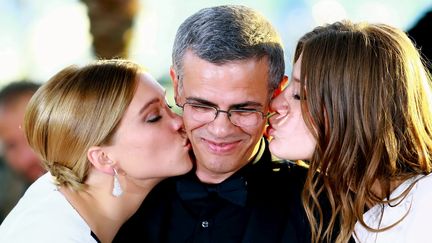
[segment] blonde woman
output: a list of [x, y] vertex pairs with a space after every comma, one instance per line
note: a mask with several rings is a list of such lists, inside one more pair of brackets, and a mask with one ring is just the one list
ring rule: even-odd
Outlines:
[[134, 63], [122, 60], [107, 60], [93, 63], [83, 67], [68, 67], [54, 76], [38, 90], [29, 103], [25, 118], [25, 132], [31, 146], [40, 156], [48, 172], [32, 185], [0, 227], [0, 242], [110, 242], [122, 224], [135, 212], [151, 189], [164, 178], [186, 173], [193, 167], [189, 156], [190, 146], [183, 131], [181, 118], [172, 112], [165, 102], [165, 94], [163, 88], [147, 73]]
[[[288, 87], [270, 104], [275, 114], [270, 120], [269, 133], [273, 138], [269, 146], [273, 154], [284, 159], [305, 160], [310, 166], [304, 192], [304, 203], [312, 228], [312, 242], [331, 241], [333, 231], [335, 242], [347, 242], [352, 235], [357, 242], [430, 242], [429, 228], [432, 217], [432, 177], [430, 173], [432, 169], [432, 97], [431, 80], [416, 48], [404, 32], [390, 26], [381, 24], [355, 24], [348, 22], [340, 22], [317, 28], [302, 37], [297, 46], [292, 77]], [[322, 211], [317, 199], [321, 196], [328, 196], [333, 213], [329, 225], [323, 224]]]

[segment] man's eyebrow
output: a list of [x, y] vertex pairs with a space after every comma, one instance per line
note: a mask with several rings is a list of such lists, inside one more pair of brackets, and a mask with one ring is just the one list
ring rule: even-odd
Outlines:
[[198, 103], [201, 104], [211, 106], [217, 107], [217, 105], [207, 100], [201, 98], [195, 97], [187, 97], [186, 100], [188, 102]]
[[252, 101], [249, 101], [241, 103], [237, 104], [234, 104], [230, 106], [230, 109], [235, 109], [247, 107], [263, 107], [263, 105], [257, 102]]
[[[258, 102], [251, 101], [247, 101], [242, 103], [234, 104], [230, 105], [229, 109], [237, 109], [250, 106], [257, 107], [263, 107], [263, 105]], [[196, 97], [189, 97], [185, 99], [187, 100], [185, 101], [197, 103], [210, 106], [217, 107], [218, 107], [218, 105], [214, 103], [204, 99]]]

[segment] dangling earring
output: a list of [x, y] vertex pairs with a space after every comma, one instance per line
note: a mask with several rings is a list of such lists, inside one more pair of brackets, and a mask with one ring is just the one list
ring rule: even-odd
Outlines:
[[117, 170], [113, 168], [114, 174], [114, 180], [113, 184], [112, 195], [116, 197], [120, 197], [123, 193], [123, 191], [119, 182]]

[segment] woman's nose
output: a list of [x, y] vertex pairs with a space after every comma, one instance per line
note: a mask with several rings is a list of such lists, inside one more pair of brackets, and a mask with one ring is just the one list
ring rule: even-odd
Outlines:
[[183, 130], [184, 126], [183, 122], [183, 118], [179, 115], [170, 109], [167, 108], [167, 110], [168, 116], [170, 120], [170, 124], [173, 126], [174, 130], [178, 131], [179, 130]]

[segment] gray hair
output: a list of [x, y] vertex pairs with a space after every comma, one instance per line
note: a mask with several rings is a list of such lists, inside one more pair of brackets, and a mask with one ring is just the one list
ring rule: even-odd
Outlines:
[[243, 6], [227, 5], [202, 9], [188, 18], [180, 25], [175, 38], [172, 55], [173, 63], [173, 67], [177, 74], [180, 88], [182, 87], [183, 67], [183, 59], [186, 51], [191, 51], [200, 58], [212, 63], [219, 64], [223, 64], [232, 61], [239, 60], [267, 58], [269, 67], [268, 72], [268, 90], [270, 94], [277, 88], [284, 74], [285, 69], [283, 48], [280, 37], [270, 23], [262, 15], [250, 8]]

